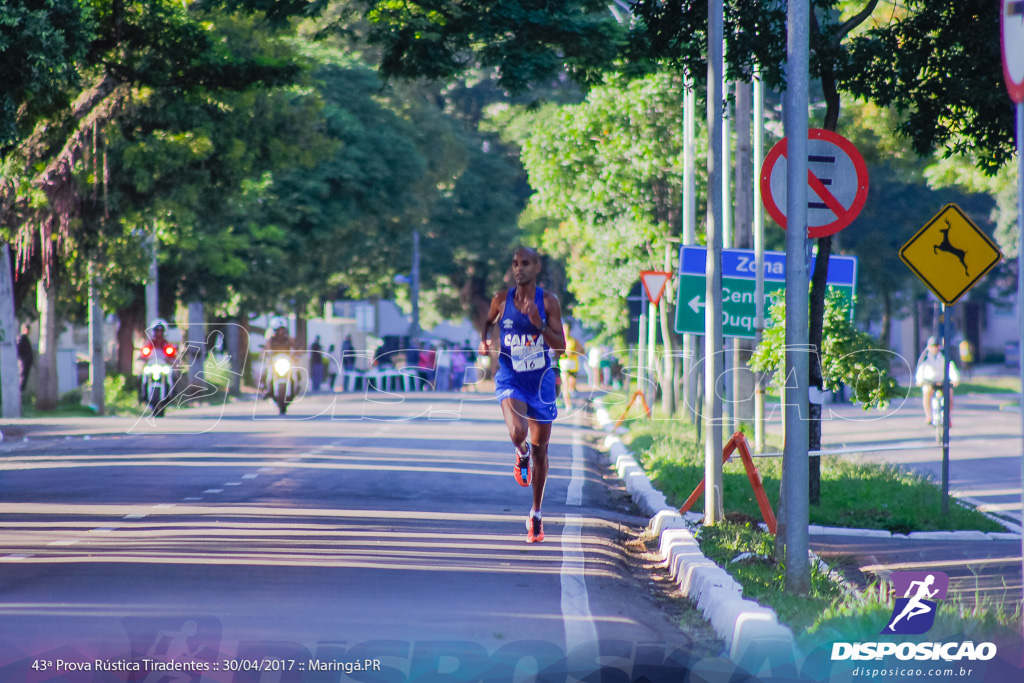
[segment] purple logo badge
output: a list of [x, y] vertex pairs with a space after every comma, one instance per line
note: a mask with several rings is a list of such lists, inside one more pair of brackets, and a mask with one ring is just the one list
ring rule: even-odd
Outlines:
[[895, 605], [888, 624], [880, 633], [884, 634], [918, 635], [927, 632], [933, 625], [938, 602], [946, 597], [949, 579], [945, 573], [938, 571], [913, 571], [909, 572], [893, 572], [891, 578], [895, 595]]

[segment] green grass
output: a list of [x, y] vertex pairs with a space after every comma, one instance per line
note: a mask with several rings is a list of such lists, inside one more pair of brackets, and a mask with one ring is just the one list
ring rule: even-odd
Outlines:
[[[810, 506], [810, 523], [819, 525], [858, 528], [882, 529], [897, 533], [917, 531], [960, 530], [1004, 531], [1002, 526], [972, 508], [951, 501], [948, 516], [943, 517], [941, 489], [927, 477], [889, 465], [850, 462], [838, 456], [821, 457], [821, 504]], [[638, 420], [630, 423], [629, 445], [657, 488], [664, 493], [672, 506], [681, 506], [705, 474], [703, 445], [697, 442], [695, 428], [680, 420]], [[737, 455], [723, 466], [723, 498], [725, 511], [760, 518], [761, 514], [744, 468]], [[781, 458], [754, 458], [772, 508], [777, 511], [781, 472]]]
[[[749, 523], [725, 522], [712, 527], [702, 527], [696, 536], [704, 555], [726, 570], [743, 585], [743, 596], [775, 610], [780, 620], [788, 625], [796, 632], [801, 632], [812, 626], [825, 610], [841, 603], [844, 593], [843, 587], [831, 579], [829, 575], [819, 570], [817, 565], [812, 565], [811, 592], [809, 596], [793, 596], [784, 591], [785, 567], [774, 560], [774, 537]], [[742, 553], [753, 553], [753, 557], [737, 559]]]
[[963, 381], [955, 388], [954, 395], [971, 394], [1020, 394], [1020, 382], [1018, 378], [1011, 376], [999, 376], [997, 377], [988, 377]]
[[[743, 596], [774, 609], [780, 620], [793, 630], [802, 648], [808, 652], [835, 642], [885, 639], [878, 635], [892, 611], [892, 595], [874, 588], [859, 593], [814, 562], [811, 567], [811, 588], [809, 596], [794, 596], [785, 592], [785, 567], [774, 559], [774, 537], [759, 527], [760, 513], [739, 457], [723, 466], [725, 512], [735, 520], [699, 529], [697, 538], [703, 553], [733, 576], [743, 587]], [[884, 529], [900, 532], [948, 529], [1002, 530], [1001, 526], [975, 510], [953, 503], [948, 520], [941, 516], [941, 491], [932, 481], [892, 466], [850, 463], [835, 457], [822, 458], [822, 505], [810, 507], [811, 523], [828, 525]], [[696, 428], [680, 420], [636, 420], [630, 423], [629, 445], [659, 490], [665, 492], [670, 504], [680, 506], [703, 477], [703, 446], [696, 439]], [[1021, 625], [1021, 605], [1014, 603], [1010, 609], [995, 600], [968, 606], [954, 599], [941, 602], [936, 622], [927, 635], [930, 640], [959, 637], [997, 642], [1014, 638]], [[774, 511], [777, 507], [781, 459], [755, 459]]]
[[[879, 590], [874, 584], [864, 592], [853, 591], [813, 562], [811, 570], [811, 588], [809, 596], [792, 596], [784, 591], [785, 570], [783, 565], [772, 560], [774, 541], [772, 536], [749, 523], [743, 524], [725, 522], [713, 527], [702, 527], [697, 535], [702, 552], [732, 575], [743, 587], [744, 596], [773, 609], [781, 621], [791, 628], [806, 652], [836, 642], [886, 640], [877, 635], [893, 612], [892, 592]], [[927, 635], [927, 640], [972, 639], [976, 642], [989, 640], [996, 641], [1019, 638], [1015, 633], [1021, 626], [1021, 607], [1016, 602], [1009, 611], [1000, 603], [992, 601], [968, 605], [954, 599], [941, 601], [934, 625]], [[753, 553], [755, 557], [738, 560], [740, 553]]]

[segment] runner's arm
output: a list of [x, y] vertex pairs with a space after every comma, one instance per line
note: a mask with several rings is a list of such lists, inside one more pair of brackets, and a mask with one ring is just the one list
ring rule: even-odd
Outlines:
[[479, 353], [486, 354], [490, 352], [493, 330], [502, 316], [505, 302], [507, 295], [507, 289], [495, 294], [491, 301], [480, 343], [479, 349]]
[[541, 330], [544, 339], [548, 346], [560, 355], [565, 354], [566, 343], [565, 339], [560, 305], [556, 297], [549, 293], [545, 293], [544, 302], [545, 310], [547, 317]]

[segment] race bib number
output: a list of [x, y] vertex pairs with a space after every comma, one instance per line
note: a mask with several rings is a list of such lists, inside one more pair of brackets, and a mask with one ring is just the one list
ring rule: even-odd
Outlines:
[[505, 344], [509, 349], [513, 370], [517, 372], [525, 372], [543, 369], [545, 365], [545, 350], [540, 335], [519, 335], [511, 334], [506, 336]]

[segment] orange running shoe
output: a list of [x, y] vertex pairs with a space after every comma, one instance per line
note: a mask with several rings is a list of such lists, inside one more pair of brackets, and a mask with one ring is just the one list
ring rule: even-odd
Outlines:
[[526, 522], [527, 532], [527, 542], [529, 543], [542, 542], [544, 539], [544, 535], [542, 519], [535, 517], [531, 515]]
[[529, 444], [527, 444], [528, 448], [526, 454], [520, 454], [516, 448], [516, 459], [514, 469], [514, 475], [515, 479], [521, 486], [526, 487], [532, 483], [533, 470], [530, 466], [530, 454], [531, 450]]

